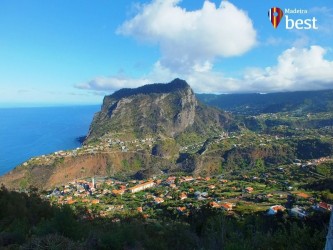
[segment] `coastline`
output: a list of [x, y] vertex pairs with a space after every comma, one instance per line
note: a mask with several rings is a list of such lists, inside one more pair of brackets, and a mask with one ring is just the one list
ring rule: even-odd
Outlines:
[[0, 108], [0, 114], [3, 119], [0, 123], [0, 175], [2, 176], [21, 164], [33, 157], [37, 157], [43, 155], [52, 153], [56, 151], [74, 149], [82, 145], [81, 141], [85, 134], [87, 133], [94, 114], [100, 108], [99, 105], [91, 105], [87, 106], [63, 106], [59, 107], [7, 108]]

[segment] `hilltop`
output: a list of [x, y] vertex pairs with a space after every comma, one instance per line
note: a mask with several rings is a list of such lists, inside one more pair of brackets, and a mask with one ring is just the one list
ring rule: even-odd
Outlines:
[[233, 123], [232, 116], [218, 109], [209, 107], [198, 101], [193, 91], [186, 81], [180, 79], [176, 79], [166, 84], [153, 84], [147, 85], [134, 89], [122, 89], [104, 98], [101, 111], [96, 114], [92, 123], [85, 143], [96, 141], [108, 133], [117, 133], [126, 132], [127, 135], [136, 138], [151, 135], [155, 137], [170, 138], [177, 139], [183, 133], [194, 133], [202, 135], [217, 134], [225, 130], [231, 130]]

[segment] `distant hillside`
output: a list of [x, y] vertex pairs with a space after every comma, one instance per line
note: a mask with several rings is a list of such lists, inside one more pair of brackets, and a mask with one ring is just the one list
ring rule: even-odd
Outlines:
[[134, 137], [140, 137], [150, 135], [174, 138], [180, 137], [183, 132], [193, 132], [202, 135], [210, 133], [218, 133], [226, 129], [231, 129], [232, 125], [232, 117], [228, 114], [220, 110], [209, 107], [197, 101], [193, 91], [184, 80], [176, 79], [167, 84], [155, 84], [147, 85], [134, 89], [122, 89], [104, 98], [103, 104], [100, 112], [96, 114], [90, 128], [86, 143], [97, 140], [107, 133], [121, 133], [125, 132]]
[[197, 98], [205, 104], [217, 107], [231, 112], [247, 114], [270, 113], [284, 112], [288, 111], [303, 112], [326, 112], [333, 111], [333, 90], [322, 90], [320, 91], [303, 91], [291, 92], [275, 93], [261, 94], [257, 93], [249, 94], [223, 94], [219, 95], [209, 94], [196, 94]]

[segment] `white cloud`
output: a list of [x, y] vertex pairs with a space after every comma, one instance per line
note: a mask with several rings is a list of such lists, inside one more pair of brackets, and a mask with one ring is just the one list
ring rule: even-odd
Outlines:
[[[249, 68], [244, 71], [242, 76], [238, 78], [230, 77], [223, 72], [214, 71], [214, 58], [238, 56], [248, 51], [256, 45], [256, 33], [251, 20], [246, 13], [227, 1], [222, 1], [219, 7], [209, 1], [205, 0], [202, 9], [194, 11], [188, 11], [179, 6], [180, 0], [154, 0], [150, 3], [139, 6], [134, 17], [126, 21], [118, 28], [117, 33], [122, 35], [131, 36], [141, 41], [157, 44], [161, 51], [161, 57], [155, 64], [151, 72], [140, 78], [131, 78], [122, 74], [109, 77], [98, 77], [86, 83], [76, 85], [77, 88], [99, 91], [109, 91], [110, 93], [123, 87], [132, 88], [151, 83], [162, 82], [168, 82], [177, 77], [185, 79], [191, 85], [195, 92], [212, 93], [259, 92], [268, 92], [319, 89], [333, 88], [333, 62], [323, 58], [327, 52], [323, 47], [317, 46], [307, 47], [312, 41], [305, 35], [300, 35], [293, 45], [294, 47], [286, 50], [278, 57], [276, 65], [272, 65], [265, 68]], [[329, 15], [333, 14], [331, 9], [322, 8], [312, 10]], [[272, 39], [267, 39], [267, 45], [272, 45]], [[285, 42], [281, 38], [277, 45]]]
[[150, 80], [144, 78], [138, 79], [131, 78], [123, 76], [112, 76], [110, 77], [96, 77], [96, 78], [85, 83], [77, 84], [75, 86], [76, 88], [100, 91], [112, 91], [112, 92], [125, 87], [128, 88], [133, 88], [146, 84]]
[[248, 71], [244, 78], [245, 82], [248, 86], [249, 90], [264, 91], [270, 91], [268, 92], [277, 91], [298, 90], [321, 89], [333, 88], [333, 61], [329, 61], [324, 58], [327, 51], [323, 48], [319, 46], [312, 46], [309, 48], [293, 48], [285, 50], [278, 58], [278, 62], [276, 66], [270, 67], [263, 69], [253, 69]]
[[157, 82], [168, 82], [177, 77], [185, 79], [191, 86], [195, 92], [210, 93], [224, 93], [247, 92], [268, 92], [317, 89], [324, 89], [333, 88], [333, 61], [326, 60], [324, 57], [327, 52], [325, 49], [319, 46], [312, 46], [308, 48], [291, 48], [284, 51], [277, 59], [277, 64], [273, 66], [269, 66], [265, 68], [255, 68], [247, 69], [241, 78], [232, 78], [225, 75], [221, 72], [217, 72], [212, 70], [209, 65], [202, 70], [197, 70], [180, 74], [174, 72], [168, 68], [163, 66], [160, 62], [155, 63], [154, 68], [146, 77], [137, 79], [122, 77], [103, 77], [97, 78], [87, 83], [76, 86], [84, 89], [113, 91], [125, 87], [137, 87], [145, 84]]
[[188, 11], [178, 6], [180, 0], [155, 0], [148, 4], [142, 5], [138, 14], [131, 19], [122, 24], [117, 31], [119, 34], [132, 36], [142, 41], [156, 43], [160, 46], [162, 56], [159, 63], [164, 67], [168, 68], [177, 73], [188, 73], [194, 71], [202, 72], [211, 70], [214, 58], [219, 57], [226, 57], [242, 55], [256, 45], [256, 31], [254, 30], [252, 22], [245, 12], [237, 8], [229, 2], [223, 1], [219, 7], [209, 1], [204, 1], [202, 9], [194, 11]]

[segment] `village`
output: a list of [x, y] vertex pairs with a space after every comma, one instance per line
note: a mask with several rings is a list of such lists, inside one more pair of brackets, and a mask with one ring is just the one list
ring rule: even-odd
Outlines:
[[[208, 209], [234, 216], [241, 216], [245, 214], [261, 213], [268, 216], [277, 214], [304, 219], [316, 213], [331, 212], [333, 199], [331, 192], [323, 190], [317, 191], [306, 186], [308, 182], [324, 180], [332, 174], [327, 171], [326, 163], [331, 164], [333, 160], [331, 156], [326, 156], [307, 160], [291, 159], [285, 164], [267, 165], [263, 167], [253, 165], [244, 168], [222, 169], [220, 173], [209, 177], [197, 175], [190, 175], [191, 173], [163, 173], [144, 180], [123, 179], [113, 176], [98, 176], [87, 178], [81, 177], [51, 190], [43, 191], [44, 198], [50, 201], [54, 204], [71, 206], [83, 219], [106, 217], [118, 221], [130, 214], [152, 219], [165, 216], [175, 218], [187, 218], [193, 210]], [[224, 132], [209, 139], [180, 143], [179, 153], [186, 153], [204, 155], [214, 154], [220, 150], [249, 148], [250, 147], [266, 148], [274, 145], [278, 147], [294, 143], [300, 140], [319, 138], [325, 140], [330, 137], [326, 130], [320, 130], [297, 128], [292, 129], [278, 124], [268, 133], [257, 133], [250, 131]], [[154, 146], [167, 138], [161, 138], [148, 135], [139, 139], [123, 134], [107, 133], [98, 140], [73, 150], [63, 150], [51, 154], [33, 158], [21, 165], [26, 166], [37, 164], [47, 164], [61, 162], [66, 158], [115, 152], [125, 153], [131, 152], [151, 154]], [[275, 119], [282, 118], [271, 113], [254, 117], [254, 119], [269, 118]], [[288, 116], [284, 114], [282, 119]]]
[[207, 177], [198, 177], [179, 175], [145, 180], [131, 180], [126, 182], [104, 177], [94, 177], [87, 179], [79, 179], [57, 188], [44, 192], [44, 198], [57, 205], [69, 205], [77, 212], [81, 219], [89, 219], [101, 217], [106, 217], [118, 222], [130, 215], [141, 216], [146, 219], [156, 219], [164, 216], [177, 218], [188, 217], [191, 211], [204, 208], [222, 212], [232, 216], [239, 216], [252, 213], [261, 213], [268, 216], [273, 216], [277, 214], [304, 219], [315, 213], [327, 213], [332, 210], [332, 205], [323, 201], [318, 193], [301, 190], [276, 189], [279, 185], [275, 182], [269, 180], [264, 183], [258, 178], [250, 178], [243, 176], [225, 180], [223, 176]]
[[82, 146], [72, 150], [60, 150], [48, 155], [42, 155], [38, 157], [34, 157], [23, 163], [22, 162], [22, 166], [26, 167], [30, 164], [38, 164], [42, 163], [46, 164], [51, 163], [58, 160], [63, 160], [64, 158], [81, 156], [84, 155], [93, 155], [99, 153], [122, 152], [128, 152], [129, 150], [139, 152], [144, 150], [151, 149], [154, 142], [156, 142], [156, 139], [150, 137], [142, 139], [136, 139], [127, 141], [125, 140], [111, 138], [109, 135], [106, 135], [97, 143], [86, 145], [82, 145]]

